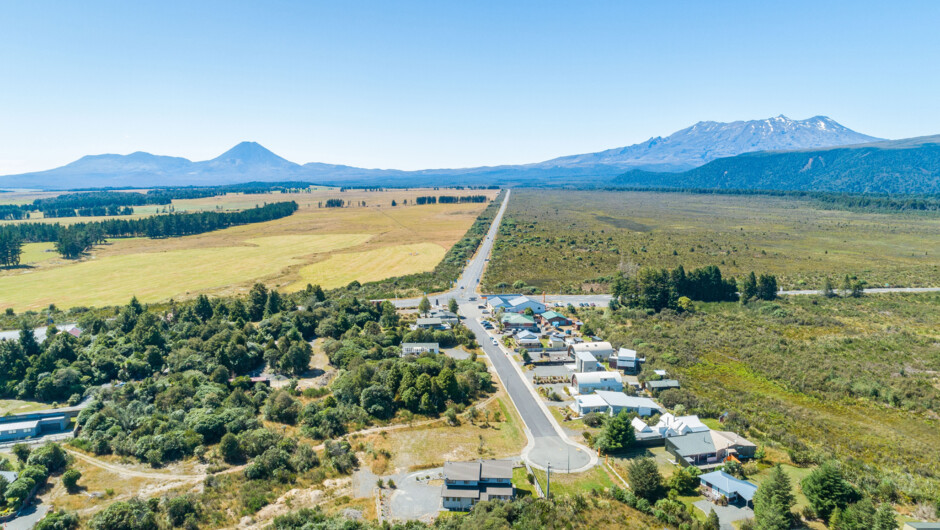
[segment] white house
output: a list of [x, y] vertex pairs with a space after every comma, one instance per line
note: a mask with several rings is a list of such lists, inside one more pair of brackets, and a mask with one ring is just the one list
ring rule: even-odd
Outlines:
[[575, 396], [575, 401], [569, 407], [580, 416], [593, 412], [602, 413], [613, 416], [623, 411], [634, 412], [641, 416], [650, 416], [655, 411], [662, 410], [659, 405], [647, 398], [628, 396], [622, 392], [616, 392], [599, 390], [592, 394]]
[[439, 343], [401, 343], [401, 356], [410, 355], [419, 355], [423, 353], [432, 353], [436, 354], [440, 353]]
[[539, 335], [527, 330], [523, 330], [516, 335], [515, 338], [516, 343], [521, 347], [526, 348], [541, 348], [542, 346]]
[[679, 436], [693, 433], [704, 432], [711, 429], [701, 422], [697, 415], [676, 416], [670, 413], [664, 413], [654, 428], [663, 438]]
[[549, 336], [548, 343], [548, 347], [554, 349], [560, 349], [566, 347], [565, 336], [558, 334], [553, 334]]
[[610, 368], [623, 370], [624, 372], [633, 374], [638, 373], [641, 363], [645, 362], [645, 358], [639, 358], [635, 350], [624, 348], [620, 348], [618, 351], [610, 355], [608, 359]]
[[575, 354], [575, 361], [574, 370], [577, 372], [595, 372], [601, 369], [601, 367], [594, 356], [590, 353], [585, 351], [577, 351]]
[[596, 371], [594, 372], [581, 372], [573, 374], [571, 378], [571, 386], [570, 390], [572, 394], [590, 394], [598, 390], [622, 392], [623, 386], [621, 374], [617, 372]]

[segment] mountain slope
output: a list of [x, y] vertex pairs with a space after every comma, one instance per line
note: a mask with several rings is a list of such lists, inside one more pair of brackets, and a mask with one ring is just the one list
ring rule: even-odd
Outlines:
[[680, 173], [656, 173], [644, 171], [630, 171], [614, 179], [611, 183], [618, 186], [655, 186], [695, 188], [793, 190], [887, 193], [940, 193], [940, 135], [918, 138], [821, 149], [808, 149], [784, 152], [760, 152], [719, 159], [697, 168]]
[[254, 142], [242, 142], [213, 160], [193, 162], [183, 158], [157, 156], [146, 153], [88, 156], [60, 168], [40, 172], [0, 177], [0, 187], [55, 189], [102, 187], [128, 187], [214, 185], [254, 181], [306, 180], [323, 184], [385, 186], [460, 185], [593, 185], [604, 182], [628, 169], [641, 169], [657, 171], [681, 171], [700, 166], [717, 158], [755, 151], [834, 146], [872, 141], [877, 139], [853, 131], [828, 118], [819, 116], [799, 121], [780, 116], [770, 119], [727, 123], [701, 122], [663, 138], [657, 137], [640, 144], [600, 152], [568, 156], [532, 164], [450, 169], [433, 169], [414, 171], [387, 169], [369, 169], [320, 163], [296, 164], [283, 158]]
[[662, 170], [681, 170], [699, 166], [715, 159], [756, 151], [772, 151], [847, 145], [872, 142], [880, 139], [859, 133], [847, 128], [827, 117], [818, 116], [804, 120], [792, 120], [782, 115], [768, 119], [725, 123], [710, 121], [696, 123], [665, 138], [656, 137], [640, 144], [593, 153], [563, 157], [537, 164], [541, 166], [558, 167], [582, 166], [593, 164], [628, 167], [634, 167], [659, 165]]

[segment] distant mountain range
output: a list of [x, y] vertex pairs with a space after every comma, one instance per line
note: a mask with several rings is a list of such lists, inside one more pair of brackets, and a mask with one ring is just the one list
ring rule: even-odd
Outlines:
[[877, 142], [857, 145], [777, 152], [758, 152], [717, 159], [699, 167], [680, 173], [666, 173], [632, 170], [614, 179], [610, 184], [618, 186], [819, 191], [862, 193], [911, 194], [940, 193], [940, 135], [901, 140]]
[[372, 186], [471, 185], [505, 185], [509, 186], [548, 185], [602, 186], [615, 182], [639, 181], [638, 173], [630, 177], [620, 176], [630, 170], [649, 172], [682, 172], [744, 153], [830, 147], [874, 142], [880, 139], [853, 131], [826, 117], [819, 116], [803, 120], [791, 120], [783, 115], [768, 119], [727, 123], [701, 122], [664, 138], [656, 137], [639, 144], [593, 153], [567, 156], [532, 164], [450, 169], [433, 169], [414, 171], [370, 169], [320, 163], [297, 164], [283, 158], [254, 142], [243, 142], [213, 160], [194, 162], [184, 158], [154, 155], [143, 152], [121, 155], [108, 154], [86, 156], [65, 166], [45, 171], [0, 177], [0, 188], [74, 189], [79, 188], [215, 185], [254, 181], [305, 181], [322, 184]]

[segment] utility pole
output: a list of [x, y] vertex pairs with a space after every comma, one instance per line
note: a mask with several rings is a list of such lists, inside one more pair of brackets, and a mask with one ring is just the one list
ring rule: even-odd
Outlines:
[[551, 468], [551, 464], [549, 463], [547, 467], [546, 499], [550, 499], [550, 486]]

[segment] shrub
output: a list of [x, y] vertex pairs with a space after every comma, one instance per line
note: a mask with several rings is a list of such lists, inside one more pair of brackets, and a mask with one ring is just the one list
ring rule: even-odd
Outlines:
[[78, 490], [78, 481], [81, 477], [81, 473], [75, 469], [68, 469], [62, 476], [63, 484], [70, 493], [73, 493]]

